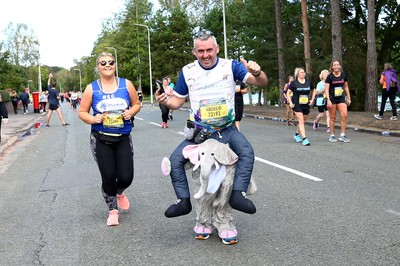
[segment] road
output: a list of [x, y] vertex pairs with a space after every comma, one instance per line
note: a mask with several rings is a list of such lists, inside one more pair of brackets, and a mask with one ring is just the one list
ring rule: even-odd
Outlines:
[[135, 175], [133, 184], [126, 192], [131, 202], [131, 211], [120, 213], [120, 225], [112, 228], [106, 226], [107, 210], [100, 191], [100, 175], [89, 149], [89, 126], [82, 123], [74, 112], [63, 106], [64, 115], [71, 126], [63, 127], [54, 113], [50, 128], [40, 127], [10, 149], [1, 161], [0, 182], [0, 265], [239, 265], [400, 265], [400, 235], [399, 152], [400, 138], [389, 137], [353, 131], [347, 133], [352, 143], [329, 143], [327, 132], [313, 132], [311, 126], [306, 128], [312, 146], [304, 147], [293, 140], [294, 127], [287, 127], [278, 121], [243, 118], [241, 130], [254, 146], [256, 159], [253, 175], [258, 185], [258, 192], [250, 197], [258, 208], [256, 214], [250, 215], [234, 211], [234, 222], [239, 232], [239, 243], [232, 246], [223, 245], [216, 233], [206, 241], [195, 240], [193, 232], [195, 213], [171, 219], [163, 217], [164, 210], [176, 200], [169, 177], [162, 177], [160, 169], [161, 158], [170, 154], [183, 138], [182, 133], [187, 111], [176, 111], [168, 129], [161, 129], [161, 112], [157, 106], [145, 106], [136, 118], [133, 135], [134, 145]]

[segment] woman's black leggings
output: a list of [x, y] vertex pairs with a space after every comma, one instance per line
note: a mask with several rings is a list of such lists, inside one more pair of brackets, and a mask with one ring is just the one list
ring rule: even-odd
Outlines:
[[397, 112], [395, 102], [396, 95], [397, 91], [397, 87], [391, 87], [389, 91], [388, 91], [385, 89], [383, 89], [382, 94], [381, 101], [381, 105], [379, 113], [380, 116], [383, 116], [384, 111], [387, 99], [389, 98], [390, 103], [392, 108], [392, 114], [393, 116], [397, 116]]
[[162, 118], [162, 122], [167, 123], [169, 114], [169, 109], [164, 105], [160, 104], [159, 106], [161, 110]]
[[[106, 196], [115, 197], [117, 193], [120, 194], [131, 185], [134, 176], [133, 147], [131, 136], [128, 137], [116, 143], [109, 144], [104, 143], [96, 139], [93, 134], [91, 134], [90, 141], [92, 153], [98, 165], [102, 179], [102, 186], [103, 194], [110, 209], [117, 207], [115, 206], [111, 206], [106, 197]], [[116, 204], [116, 199], [114, 204]]]

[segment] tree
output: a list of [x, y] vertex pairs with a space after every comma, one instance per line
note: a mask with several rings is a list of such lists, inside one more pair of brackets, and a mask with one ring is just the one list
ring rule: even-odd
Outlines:
[[341, 20], [340, 5], [339, 0], [330, 0], [331, 5], [332, 27], [331, 32], [332, 30], [332, 56], [333, 60], [337, 60], [342, 63], [342, 41], [341, 24]]
[[16, 24], [14, 28], [13, 22], [9, 24], [6, 30], [8, 37], [6, 44], [6, 48], [10, 51], [12, 62], [18, 66], [22, 65], [23, 66], [33, 65], [38, 63], [40, 57], [39, 50], [39, 42], [33, 30], [29, 28], [26, 24], [20, 23]]
[[18, 92], [24, 87], [25, 87], [27, 79], [26, 78], [22, 67], [16, 65], [11, 63], [11, 56], [8, 50], [3, 52], [2, 46], [3, 48], [3, 43], [0, 43], [0, 90], [3, 90], [11, 88], [16, 90]]
[[283, 101], [283, 88], [286, 81], [285, 69], [284, 50], [283, 52], [284, 47], [283, 42], [282, 18], [281, 11], [281, 1], [279, 0], [274, 0], [275, 8], [276, 33], [277, 38], [278, 56], [278, 63], [279, 83], [279, 87], [281, 98], [280, 104], [282, 105]]
[[368, 93], [366, 94], [365, 105], [365, 111], [376, 111], [377, 109], [377, 64], [376, 42], [375, 37], [375, 0], [368, 0], [368, 18], [367, 41], [368, 46], [366, 66], [367, 71], [366, 82]]

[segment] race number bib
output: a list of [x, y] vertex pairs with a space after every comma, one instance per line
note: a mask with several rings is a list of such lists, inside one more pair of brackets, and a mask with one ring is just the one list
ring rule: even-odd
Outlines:
[[299, 98], [299, 104], [308, 104], [309, 100], [308, 95], [300, 95]]
[[200, 112], [202, 120], [215, 119], [216, 119], [228, 116], [228, 111], [227, 104], [225, 103], [221, 104], [214, 104], [201, 107], [200, 108]]
[[335, 90], [335, 94], [334, 92], [335, 96], [335, 97], [339, 97], [343, 95], [343, 88], [341, 87], [336, 87]]
[[105, 115], [103, 122], [103, 126], [105, 127], [112, 128], [122, 128], [124, 127], [124, 123], [122, 113], [122, 111], [110, 111], [104, 113]]

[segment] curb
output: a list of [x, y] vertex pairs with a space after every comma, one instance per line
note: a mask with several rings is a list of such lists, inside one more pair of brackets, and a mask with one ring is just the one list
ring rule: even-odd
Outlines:
[[[354, 125], [347, 125], [347, 129], [352, 129], [357, 132], [361, 132], [375, 134], [381, 135], [386, 137], [391, 136], [398, 137], [400, 136], [400, 132], [394, 131], [383, 131], [379, 129], [370, 128], [353, 126]], [[275, 121], [284, 122], [285, 120], [281, 118], [275, 117], [268, 117], [250, 114], [243, 114], [243, 117], [248, 117], [256, 119], [266, 120], [270, 120]], [[306, 122], [307, 125], [311, 125], [312, 127], [313, 123], [311, 122]]]

